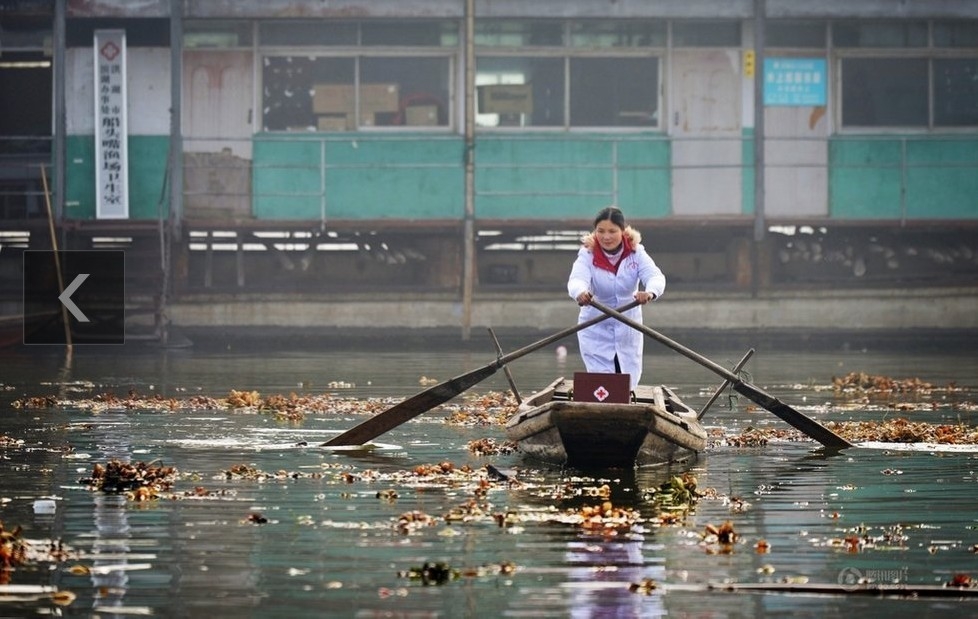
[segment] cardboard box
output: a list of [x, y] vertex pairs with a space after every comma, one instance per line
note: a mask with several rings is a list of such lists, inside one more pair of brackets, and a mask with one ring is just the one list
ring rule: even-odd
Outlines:
[[348, 114], [328, 114], [326, 115], [321, 115], [317, 117], [317, 129], [320, 131], [346, 131], [352, 129], [352, 116]]
[[434, 126], [438, 125], [438, 105], [416, 105], [405, 108], [405, 124], [413, 126]]
[[399, 109], [399, 88], [397, 84], [384, 84], [380, 83], [372, 84], [367, 83], [360, 86], [360, 111], [364, 113], [385, 112], [397, 112]]
[[345, 114], [354, 112], [355, 92], [352, 84], [316, 84], [313, 88], [313, 114]]
[[[316, 84], [313, 88], [313, 114], [351, 114], [355, 112], [356, 92], [353, 84]], [[399, 108], [399, 88], [397, 84], [360, 84], [360, 111], [366, 114], [371, 114], [377, 112], [397, 112]]]
[[478, 88], [479, 100], [479, 113], [507, 114], [530, 114], [533, 110], [533, 100], [532, 87], [529, 83], [520, 85], [494, 85], [482, 86]]

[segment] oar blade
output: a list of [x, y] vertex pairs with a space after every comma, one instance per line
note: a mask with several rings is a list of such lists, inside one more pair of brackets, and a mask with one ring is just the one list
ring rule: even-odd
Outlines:
[[841, 449], [853, 446], [850, 442], [830, 430], [816, 421], [776, 398], [749, 383], [737, 382], [732, 386], [735, 390], [826, 447], [833, 449]]
[[322, 446], [339, 446], [362, 445], [396, 427], [439, 405], [449, 401], [496, 372], [499, 366], [496, 362], [435, 385], [411, 397], [376, 415], [322, 444]]

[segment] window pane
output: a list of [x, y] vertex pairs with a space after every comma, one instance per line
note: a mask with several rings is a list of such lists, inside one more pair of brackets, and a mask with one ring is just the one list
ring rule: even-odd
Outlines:
[[458, 25], [453, 22], [436, 21], [432, 22], [400, 22], [363, 22], [361, 26], [362, 30], [362, 44], [366, 46], [424, 46], [429, 47], [456, 46], [458, 42]]
[[935, 47], [978, 47], [978, 21], [964, 22], [935, 22], [933, 26], [934, 40]]
[[337, 115], [346, 121], [346, 114], [352, 114], [352, 96], [339, 94], [335, 87], [331, 96], [323, 85], [345, 85], [346, 93], [351, 93], [354, 80], [354, 58], [311, 58], [307, 56], [270, 56], [263, 59], [263, 126], [265, 131], [310, 131], [316, 129], [319, 117], [327, 115]]
[[503, 47], [556, 46], [563, 46], [563, 22], [550, 22], [536, 21], [528, 22], [497, 20], [477, 21], [475, 25], [475, 45], [480, 46]]
[[11, 19], [9, 24], [0, 19], [0, 47], [5, 53], [15, 50], [43, 50], [51, 47], [52, 29], [52, 23], [50, 18], [19, 18]]
[[891, 48], [910, 47], [924, 47], [928, 46], [927, 35], [927, 24], [922, 22], [880, 23], [860, 23], [856, 22], [840, 23], [833, 23], [833, 40], [836, 47], [887, 47]]
[[969, 58], [965, 59], [934, 59], [934, 126], [978, 126], [978, 58]]
[[476, 122], [479, 127], [564, 126], [564, 60], [559, 58], [501, 57], [478, 57], [477, 63], [476, 85], [478, 89], [478, 107]]
[[447, 57], [399, 57], [374, 57], [361, 59], [360, 126], [424, 125], [435, 126], [447, 126], [449, 117], [449, 87], [450, 63]]
[[927, 60], [919, 58], [843, 58], [842, 63], [842, 122], [845, 127], [858, 127], [928, 126]]
[[263, 125], [266, 131], [340, 131], [373, 126], [413, 125], [418, 126], [447, 126], [450, 116], [449, 82], [450, 64], [449, 58], [411, 57], [360, 58], [359, 92], [354, 89], [355, 59], [299, 56], [270, 56], [263, 59]]
[[302, 46], [306, 45], [327, 46], [341, 45], [346, 46], [357, 45], [357, 25], [353, 22], [334, 22], [318, 20], [302, 21], [284, 21], [263, 22], [259, 24], [259, 38], [262, 45]]
[[189, 21], [184, 24], [184, 34], [183, 43], [185, 48], [219, 48], [250, 47], [252, 42], [252, 28], [250, 22], [222, 21], [207, 20], [209, 21]]
[[634, 21], [610, 21], [574, 22], [571, 26], [571, 38], [570, 45], [574, 47], [605, 48], [625, 47], [629, 48], [640, 47], [664, 47], [666, 43], [666, 22]]
[[822, 22], [773, 21], [768, 21], [766, 25], [765, 38], [765, 47], [780, 48], [805, 48], [824, 49], [826, 45], [826, 24]]
[[738, 21], [690, 21], [684, 22], [678, 21], [673, 23], [673, 45], [680, 47], [739, 47], [741, 43], [741, 27]]
[[658, 60], [654, 58], [572, 58], [570, 65], [570, 124], [574, 126], [640, 126], [653, 127], [658, 125]]

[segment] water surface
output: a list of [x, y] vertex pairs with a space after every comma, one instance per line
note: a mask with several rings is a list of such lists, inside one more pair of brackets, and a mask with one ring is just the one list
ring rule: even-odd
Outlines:
[[[398, 350], [396, 343], [387, 350], [276, 350], [273, 345], [241, 350], [76, 347], [70, 360], [51, 348], [0, 352], [0, 433], [24, 443], [0, 449], [0, 519], [8, 530], [19, 524], [29, 540], [61, 539], [78, 556], [7, 573], [11, 584], [53, 585], [78, 596], [68, 607], [53, 607], [49, 601], [0, 601], [0, 614], [118, 615], [292, 617], [311, 616], [484, 616], [743, 617], [824, 616], [836, 612], [875, 618], [900, 614], [975, 616], [976, 602], [932, 598], [910, 599], [707, 591], [707, 583], [843, 582], [854, 579], [939, 586], [960, 573], [975, 573], [978, 479], [974, 452], [858, 448], [827, 456], [812, 442], [779, 443], [750, 449], [713, 445], [690, 469], [706, 496], [677, 524], [659, 527], [653, 490], [678, 470], [562, 471], [523, 460], [518, 454], [476, 456], [465, 445], [476, 438], [503, 439], [502, 427], [446, 425], [447, 414], [471, 405], [462, 399], [381, 436], [378, 448], [351, 452], [324, 450], [316, 445], [366, 418], [353, 412], [286, 421], [271, 415], [209, 410], [174, 412], [117, 408], [14, 409], [11, 401], [40, 394], [81, 401], [104, 392], [186, 398], [196, 395], [226, 396], [231, 389], [396, 400], [423, 390], [422, 377], [442, 380], [493, 361], [480, 350]], [[898, 415], [931, 422], [974, 423], [978, 361], [968, 350], [936, 350], [923, 344], [915, 348], [793, 350], [775, 346], [757, 353], [748, 366], [753, 383], [821, 420], [883, 419]], [[964, 391], [935, 393], [930, 411], [899, 412], [878, 402], [846, 406], [829, 388], [833, 377], [856, 371], [960, 386]], [[172, 464], [182, 474], [174, 490], [192, 496], [139, 503], [84, 487], [93, 465], [115, 459]], [[695, 408], [702, 406], [721, 379], [683, 357], [649, 345], [645, 382], [667, 383]], [[646, 520], [610, 536], [590, 533], [553, 515], [601, 500], [591, 495], [607, 484], [613, 504], [638, 511]], [[512, 363], [518, 386], [524, 393], [582, 368], [574, 350], [563, 359], [551, 347]], [[775, 416], [725, 396], [707, 414], [706, 424], [734, 434], [749, 426], [784, 427]], [[481, 472], [487, 463], [514, 475], [518, 484], [410, 477], [415, 468], [443, 462]], [[440, 562], [459, 572], [459, 577], [438, 585], [407, 577], [414, 568]], [[705, 529], [727, 521], [733, 524], [739, 539], [731, 548], [709, 543]], [[465, 507], [486, 514], [515, 514], [511, 527], [484, 516], [447, 522], [443, 516]], [[406, 530], [396, 525], [406, 511], [432, 515], [436, 523]], [[733, 366], [743, 351], [710, 348], [700, 351], [724, 366]], [[270, 474], [262, 479], [228, 479], [224, 472], [241, 464]], [[501, 371], [474, 389], [475, 394], [509, 389]], [[35, 513], [35, 501], [53, 498], [54, 513]], [[647, 593], [630, 592], [631, 585], [652, 580], [657, 588]], [[864, 540], [856, 548], [843, 542], [854, 535]], [[87, 575], [73, 573], [75, 564], [91, 568]]]

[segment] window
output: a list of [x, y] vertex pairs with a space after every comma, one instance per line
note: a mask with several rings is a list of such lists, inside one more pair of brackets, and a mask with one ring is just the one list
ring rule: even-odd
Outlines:
[[654, 58], [572, 58], [570, 62], [570, 125], [575, 126], [656, 126], [658, 122], [658, 60]]
[[359, 57], [266, 56], [264, 60], [263, 81], [263, 126], [266, 131], [346, 131], [365, 127], [422, 126], [447, 126], [449, 117], [449, 59], [437, 57]]
[[480, 127], [553, 127], [557, 128], [636, 127], [654, 128], [659, 127], [660, 63], [667, 41], [667, 22], [652, 20], [529, 21], [521, 22], [499, 20], [476, 24], [476, 84], [478, 91], [476, 124]]
[[848, 127], [926, 127], [928, 123], [927, 59], [918, 58], [843, 58], [842, 63], [842, 123]]
[[250, 47], [252, 42], [252, 30], [250, 22], [240, 21], [188, 21], [184, 23], [183, 42], [184, 48], [227, 48]]
[[935, 22], [933, 26], [933, 37], [935, 46], [952, 48], [957, 47], [965, 47], [978, 48], [978, 21], [963, 22]]
[[459, 43], [458, 25], [453, 22], [399, 22], [379, 22], [363, 23], [361, 27], [361, 44], [365, 46], [399, 46], [422, 47], [456, 47]]
[[553, 21], [517, 21], [494, 20], [490, 21], [477, 21], [475, 25], [474, 42], [477, 47], [530, 47], [549, 46], [558, 47], [563, 45], [563, 23]]
[[50, 49], [52, 36], [52, 23], [49, 17], [19, 17], [0, 20], [0, 49], [4, 54], [12, 51], [39, 50]]
[[788, 21], [767, 21], [765, 35], [765, 47], [772, 48], [791, 48], [822, 49], [826, 48], [826, 24], [822, 22]]
[[[978, 30], [978, 22], [948, 22], [936, 21], [931, 24], [923, 22], [856, 22], [834, 23], [832, 28], [834, 44], [848, 48], [840, 54], [842, 126], [848, 128], [867, 128], [900, 127], [938, 129], [962, 127], [978, 127]], [[875, 48], [870, 53], [854, 48]]]
[[259, 24], [259, 38], [263, 46], [351, 46], [356, 44], [358, 35], [357, 22], [339, 22], [319, 20], [299, 21], [284, 20], [280, 21], [263, 22]]
[[949, 127], [978, 126], [978, 58], [959, 58], [957, 59], [937, 59], [933, 60], [934, 80], [934, 125], [940, 127]]
[[571, 47], [592, 48], [623, 48], [646, 47], [666, 47], [666, 22], [656, 22], [635, 20], [627, 21], [599, 21], [575, 22], [571, 23], [570, 42]]
[[[352, 128], [356, 126], [353, 106], [352, 87], [354, 80], [355, 64], [353, 58], [314, 58], [306, 56], [270, 56], [263, 59], [263, 126], [265, 131], [311, 130], [317, 126], [316, 112], [326, 114], [328, 110], [336, 109], [335, 114], [343, 114], [344, 128]], [[330, 89], [325, 85], [334, 85], [338, 93], [344, 85], [349, 91], [345, 101], [336, 103], [328, 102]]]
[[[449, 59], [442, 57], [364, 57], [360, 63], [360, 126], [447, 126], [449, 103]], [[372, 96], [366, 85], [380, 85], [378, 94]]]
[[836, 47], [857, 48], [903, 48], [926, 47], [928, 43], [927, 23], [922, 22], [838, 22], [833, 24], [833, 42]]
[[376, 127], [449, 127], [452, 116], [452, 56], [458, 48], [458, 25], [456, 21], [370, 22], [323, 20], [277, 20], [260, 23], [258, 32], [262, 48], [262, 125], [265, 131], [347, 131]]
[[674, 22], [672, 26], [673, 40], [673, 45], [677, 47], [741, 47], [741, 25], [739, 21], [707, 21], [682, 21]]
[[477, 59], [476, 84], [478, 94], [476, 124], [483, 127], [564, 126], [564, 62], [563, 58], [503, 57], [481, 57]]

